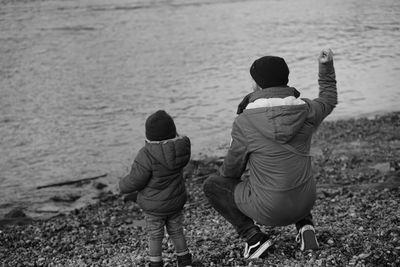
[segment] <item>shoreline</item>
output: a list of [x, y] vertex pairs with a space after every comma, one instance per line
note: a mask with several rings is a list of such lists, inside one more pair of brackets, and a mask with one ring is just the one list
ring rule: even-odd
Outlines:
[[[386, 114], [342, 120], [328, 120], [323, 123], [314, 135], [311, 154], [313, 154], [314, 176], [317, 181], [317, 201], [313, 210], [321, 249], [315, 252], [301, 253], [294, 241], [295, 232], [292, 226], [271, 228], [264, 227], [264, 231], [276, 238], [275, 250], [264, 262], [278, 266], [296, 266], [296, 264], [314, 266], [341, 266], [361, 264], [367, 266], [385, 265], [394, 266], [400, 263], [400, 236], [398, 200], [400, 196], [400, 112], [391, 112]], [[0, 257], [5, 266], [35, 266], [79, 265], [84, 266], [144, 266], [146, 257], [146, 248], [147, 244], [142, 213], [139, 207], [127, 197], [115, 194], [105, 188], [99, 195], [97, 202], [45, 220], [33, 220], [20, 213], [0, 221]], [[237, 237], [232, 227], [217, 213], [211, 208], [203, 195], [201, 185], [208, 175], [215, 172], [222, 163], [221, 156], [192, 160], [185, 170], [189, 198], [184, 210], [186, 218], [185, 225], [189, 247], [195, 258], [208, 266], [248, 266], [249, 262], [241, 259], [243, 244]], [[168, 264], [175, 262], [172, 246], [164, 250], [164, 260]], [[262, 266], [264, 260], [252, 261], [252, 266]]]
[[[50, 176], [46, 175], [42, 175], [43, 181], [36, 177], [30, 181], [36, 181], [39, 186], [46, 185], [52, 181], [48, 178], [55, 176], [61, 180], [59, 182], [86, 178], [86, 175], [91, 176], [101, 175], [108, 173], [106, 178], [99, 180], [100, 183], [107, 186], [103, 189], [99, 190], [95, 184], [91, 183], [87, 183], [80, 186], [56, 187], [40, 189], [36, 188], [35, 182], [29, 184], [23, 188], [24, 181], [23, 177], [28, 177], [26, 173], [27, 168], [23, 168], [18, 175], [6, 175], [2, 192], [4, 196], [0, 202], [0, 220], [15, 209], [23, 211], [28, 216], [34, 219], [47, 218], [56, 216], [60, 213], [69, 212], [77, 208], [81, 208], [87, 205], [92, 204], [107, 191], [117, 192], [115, 185], [118, 178], [124, 175], [122, 170], [129, 167], [131, 162], [127, 161], [122, 165], [120, 160], [116, 169], [116, 165], [97, 168], [87, 168], [91, 170], [82, 170], [75, 175], [70, 175], [68, 171], [57, 173], [57, 168], [48, 167]], [[203, 141], [209, 139], [193, 139], [194, 143], [192, 147], [192, 160], [209, 160], [209, 158], [221, 158], [225, 156], [230, 136], [230, 129], [226, 129], [216, 135], [214, 141]], [[327, 117], [326, 122], [331, 122], [345, 120], [356, 120], [365, 118], [372, 119], [400, 111], [390, 112], [383, 110], [363, 113], [351, 116], [347, 115], [344, 118], [336, 113]], [[133, 155], [136, 150], [132, 149], [125, 155]], [[78, 166], [71, 165], [69, 169], [73, 169]], [[50, 166], [52, 164], [52, 160], [50, 160]], [[126, 160], [125, 156], [122, 160]]]
[[[18, 202], [10, 203], [3, 203], [2, 206], [7, 207], [11, 207], [7, 210], [3, 209], [0, 213], [0, 224], [14, 223], [14, 220], [7, 218], [15, 212], [23, 212], [29, 219], [37, 220], [46, 219], [84, 207], [95, 203], [106, 194], [117, 193], [115, 186], [111, 181], [117, 181], [119, 177], [108, 176], [108, 173], [99, 173], [98, 176], [106, 176], [105, 179], [94, 180], [94, 183], [89, 183], [84, 181], [78, 182], [81, 180], [85, 180], [86, 178], [67, 180], [67, 183], [72, 181], [75, 185], [67, 187], [51, 187], [55, 190], [48, 191], [48, 198], [46, 202], [42, 199], [46, 192], [37, 191], [37, 195], [41, 195], [40, 203], [34, 203], [35, 208], [27, 208], [27, 206]], [[383, 111], [379, 112], [366, 113], [359, 115], [346, 118], [337, 118], [331, 119], [329, 117], [323, 122], [328, 124], [343, 121], [372, 120], [400, 113], [400, 111], [393, 111], [391, 112]], [[201, 153], [192, 156], [191, 161], [197, 162], [200, 161], [209, 161], [221, 159], [225, 156], [227, 147], [220, 145], [214, 148], [213, 152], [207, 154]], [[316, 143], [312, 148], [311, 153], [322, 154], [319, 148], [320, 144]], [[32, 190], [38, 190], [47, 185], [43, 185], [36, 188], [32, 188]], [[314, 136], [313, 143], [316, 139]], [[18, 222], [18, 217], [16, 221]]]

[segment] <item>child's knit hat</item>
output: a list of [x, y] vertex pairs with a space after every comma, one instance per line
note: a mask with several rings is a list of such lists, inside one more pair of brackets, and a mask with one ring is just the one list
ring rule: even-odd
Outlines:
[[175, 138], [177, 134], [175, 125], [173, 120], [171, 116], [167, 114], [164, 110], [159, 110], [148, 117], [145, 124], [146, 138], [150, 141], [158, 141], [170, 139]]
[[253, 78], [257, 84], [263, 89], [270, 87], [283, 85], [287, 85], [289, 73], [289, 69], [284, 59], [280, 57], [272, 56], [264, 56], [254, 61], [250, 69], [250, 73]]

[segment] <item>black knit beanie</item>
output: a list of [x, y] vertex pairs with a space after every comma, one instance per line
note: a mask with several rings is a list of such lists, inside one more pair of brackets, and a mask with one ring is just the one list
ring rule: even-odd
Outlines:
[[145, 124], [146, 138], [150, 141], [158, 141], [170, 139], [175, 138], [177, 134], [175, 125], [173, 120], [171, 116], [167, 114], [164, 110], [159, 110], [148, 117]]
[[284, 59], [280, 57], [272, 56], [264, 56], [254, 61], [254, 62], [250, 68], [250, 73], [253, 78], [257, 84], [263, 89], [270, 87], [283, 85], [287, 85], [288, 83], [289, 69]]

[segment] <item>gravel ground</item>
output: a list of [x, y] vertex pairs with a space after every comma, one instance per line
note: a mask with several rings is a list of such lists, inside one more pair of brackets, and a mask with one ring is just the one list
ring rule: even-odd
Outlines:
[[[318, 182], [318, 196], [313, 212], [320, 249], [312, 252], [300, 252], [295, 239], [296, 232], [294, 226], [270, 228], [263, 226], [263, 230], [274, 238], [273, 250], [266, 259], [251, 261], [242, 259], [244, 245], [230, 225], [210, 207], [202, 192], [202, 184], [208, 174], [215, 172], [223, 160], [211, 158], [200, 161], [192, 161], [186, 169], [187, 184], [189, 199], [185, 207], [185, 228], [189, 247], [195, 259], [204, 266], [400, 266], [400, 212], [399, 208], [400, 194], [400, 113], [393, 113], [371, 119], [360, 119], [326, 122], [320, 127], [313, 140], [314, 168], [315, 176]], [[105, 192], [98, 203], [46, 220], [39, 221], [26, 219], [13, 224], [0, 224], [0, 266], [146, 266], [147, 245], [142, 212], [137, 204], [119, 195]], [[164, 241], [164, 260], [166, 266], [175, 266], [176, 262], [171, 242], [167, 237]]]

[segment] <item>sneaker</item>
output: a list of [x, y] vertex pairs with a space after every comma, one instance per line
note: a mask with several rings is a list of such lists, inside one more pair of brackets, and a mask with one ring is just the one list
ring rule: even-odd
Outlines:
[[178, 266], [179, 267], [191, 267], [192, 265], [192, 257], [190, 253], [186, 253], [188, 254], [185, 254], [181, 256], [177, 256]]
[[265, 233], [261, 233], [260, 234], [256, 234], [256, 236], [252, 238], [247, 242], [245, 243], [244, 258], [248, 259], [252, 259], [261, 258], [266, 254], [268, 248], [270, 248], [272, 244], [272, 242]]
[[301, 251], [310, 250], [315, 250], [319, 248], [319, 247], [318, 243], [316, 239], [314, 227], [311, 225], [304, 225], [299, 231], [298, 235], [296, 237], [296, 242], [300, 243], [300, 249]]

